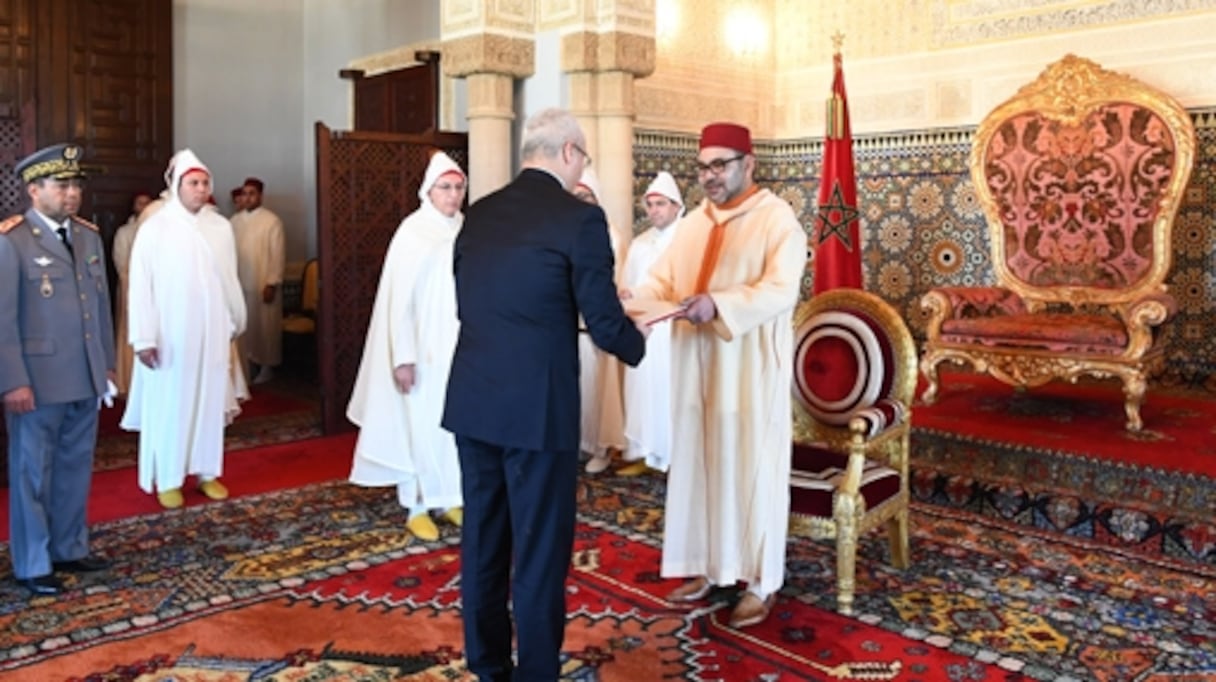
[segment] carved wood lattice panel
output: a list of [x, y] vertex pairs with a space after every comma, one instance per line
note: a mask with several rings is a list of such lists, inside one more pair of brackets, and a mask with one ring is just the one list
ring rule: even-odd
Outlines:
[[14, 172], [15, 163], [24, 157], [22, 141], [22, 130], [20, 122], [16, 119], [0, 119], [0, 219], [24, 210], [26, 204], [23, 186]]
[[327, 434], [353, 428], [345, 419], [345, 408], [349, 400], [362, 355], [365, 337], [387, 246], [402, 219], [419, 207], [417, 194], [432, 149], [441, 148], [467, 170], [467, 141], [464, 135], [440, 134], [429, 138], [368, 133], [331, 131], [318, 125], [318, 194], [320, 277], [319, 346], [323, 423]]

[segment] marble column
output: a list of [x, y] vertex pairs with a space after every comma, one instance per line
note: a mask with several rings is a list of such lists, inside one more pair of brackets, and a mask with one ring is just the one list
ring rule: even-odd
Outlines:
[[581, 31], [562, 36], [562, 68], [567, 72], [570, 89], [570, 109], [579, 119], [586, 133], [603, 193], [600, 201], [610, 222], [627, 242], [632, 238], [635, 200], [633, 185], [633, 133], [635, 113], [634, 95], [635, 79], [653, 73], [655, 62], [653, 37], [618, 31], [599, 32]]
[[599, 172], [598, 163], [601, 148], [599, 143], [597, 95], [597, 79], [595, 73], [587, 71], [568, 73], [567, 82], [569, 89], [568, 108], [578, 121], [587, 139], [587, 151], [594, 158], [597, 173]]
[[616, 227], [620, 236], [627, 241], [621, 246], [626, 248], [633, 235], [635, 197], [633, 186], [633, 145], [634, 111], [633, 103], [634, 75], [623, 71], [609, 71], [596, 74], [596, 87], [599, 106], [597, 125], [599, 148], [596, 158], [596, 165], [605, 197], [602, 204], [610, 223]]
[[471, 202], [507, 184], [512, 178], [512, 163], [515, 153], [512, 143], [513, 101], [513, 80], [511, 76], [499, 73], [473, 73], [466, 77], [468, 89], [468, 106], [469, 180], [468, 197]]
[[504, 35], [482, 28], [457, 37], [448, 37], [445, 24], [445, 35], [442, 45], [443, 56], [442, 65], [446, 76], [466, 79], [468, 100], [469, 200], [473, 201], [500, 188], [511, 180], [517, 154], [512, 143], [512, 127], [515, 117], [514, 85], [516, 80], [532, 76], [535, 66], [533, 39]]

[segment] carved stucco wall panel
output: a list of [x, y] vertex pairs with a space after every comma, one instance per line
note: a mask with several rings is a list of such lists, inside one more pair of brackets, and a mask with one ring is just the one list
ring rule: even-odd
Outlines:
[[536, 0], [444, 0], [441, 4], [441, 30], [445, 39], [479, 34], [489, 32], [520, 37], [531, 37], [536, 25]]
[[456, 77], [477, 73], [494, 73], [508, 75], [517, 78], [525, 78], [532, 75], [535, 69], [535, 48], [532, 39], [517, 38], [494, 34], [479, 34], [444, 41], [442, 66], [445, 75]]
[[537, 32], [554, 30], [622, 31], [653, 38], [655, 21], [655, 0], [539, 0], [536, 27]]
[[[831, 84], [832, 35], [840, 30], [845, 36], [843, 52], [855, 131], [867, 132], [973, 124], [1020, 85], [1033, 79], [1040, 69], [1070, 52], [1089, 57], [1109, 68], [1125, 71], [1170, 93], [1189, 106], [1216, 104], [1216, 40], [1216, 0], [907, 0], [898, 4], [877, 0], [808, 3], [801, 0], [704, 3], [693, 0], [655, 0], [679, 20], [658, 38], [655, 74], [639, 82], [638, 126], [692, 132], [707, 118], [755, 110], [757, 118], [743, 119], [759, 138], [778, 139], [822, 134], [824, 101]], [[724, 23], [728, 8], [748, 5], [769, 21], [772, 31], [768, 55], [732, 55]], [[698, 111], [697, 121], [679, 121], [678, 111]], [[693, 97], [693, 105], [675, 104], [674, 97]], [[750, 107], [742, 102], [758, 97]]]

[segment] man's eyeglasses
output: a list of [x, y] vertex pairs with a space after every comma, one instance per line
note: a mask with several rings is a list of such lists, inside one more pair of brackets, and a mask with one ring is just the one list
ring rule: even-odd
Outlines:
[[592, 163], [592, 159], [588, 153], [582, 148], [578, 145], [572, 142], [571, 141], [571, 146], [580, 154], [584, 157], [584, 167], [590, 166]]
[[703, 175], [709, 173], [719, 175], [724, 172], [728, 164], [741, 159], [745, 156], [741, 154], [733, 157], [722, 159], [715, 159], [707, 163], [696, 162], [695, 165], [698, 175]]

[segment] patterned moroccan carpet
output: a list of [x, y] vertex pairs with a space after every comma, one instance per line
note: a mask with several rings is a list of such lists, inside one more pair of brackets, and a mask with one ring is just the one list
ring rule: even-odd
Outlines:
[[[791, 539], [786, 584], [772, 617], [760, 627], [736, 632], [724, 624], [737, 592], [724, 589], [700, 609], [686, 609], [662, 600], [675, 583], [657, 576], [664, 484], [662, 476], [585, 478], [581, 483], [579, 536], [568, 592], [571, 610], [564, 660], [564, 680], [702, 680], [745, 681], [868, 679], [988, 681], [1016, 680], [1186, 682], [1216, 679], [1216, 430], [1216, 402], [1210, 397], [1154, 391], [1144, 409], [1146, 432], [1125, 433], [1118, 388], [1062, 385], [1019, 393], [981, 377], [959, 375], [946, 382], [938, 405], [916, 407], [913, 443], [913, 567], [903, 572], [889, 567], [885, 538], [865, 538], [858, 556], [857, 616], [835, 615], [834, 552], [831, 545]], [[115, 561], [107, 574], [69, 579], [71, 591], [57, 598], [33, 598], [11, 582], [6, 544], [0, 545], [0, 680], [463, 680], [456, 528], [429, 545], [410, 538], [392, 492], [356, 488], [337, 481], [349, 467], [352, 436], [317, 438], [313, 404], [273, 392], [230, 427], [226, 477], [235, 499], [218, 505], [192, 495], [184, 509], [165, 513], [134, 484], [133, 454], [114, 444], [130, 436], [111, 432], [103, 437], [98, 472], [90, 500], [95, 550]]]
[[[787, 585], [771, 618], [759, 628], [736, 632], [724, 624], [734, 591], [723, 591], [706, 607], [687, 611], [661, 599], [675, 584], [657, 576], [663, 478], [586, 478], [580, 489], [580, 525], [569, 593], [571, 612], [563, 660], [566, 680], [820, 680], [843, 679], [954, 680], [1198, 680], [1216, 677], [1216, 572], [1199, 564], [1158, 559], [930, 505], [917, 505], [912, 516], [914, 565], [903, 573], [887, 566], [883, 538], [867, 538], [859, 556], [857, 618], [834, 615], [834, 553], [830, 546], [798, 540], [790, 542]], [[437, 543], [420, 544], [403, 531], [404, 519], [390, 491], [359, 489], [340, 482], [324, 482], [170, 512], [150, 513], [99, 524], [93, 547], [116, 562], [107, 574], [81, 578], [60, 598], [31, 598], [5, 578], [0, 584], [0, 675], [13, 680], [468, 680], [462, 665], [458, 591], [458, 533], [448, 525]], [[349, 451], [301, 454], [301, 467], [309, 457], [347, 455]], [[0, 547], [0, 565], [7, 567], [7, 546]]]
[[1116, 382], [1075, 385], [1057, 383], [1020, 391], [981, 375], [944, 373], [938, 403], [914, 406], [912, 450], [913, 496], [920, 501], [969, 512], [1039, 530], [1052, 531], [1153, 557], [1189, 559], [1216, 569], [1216, 396], [1209, 391], [1153, 385], [1142, 410], [1146, 427], [1136, 434], [1124, 429], [1123, 395]]

